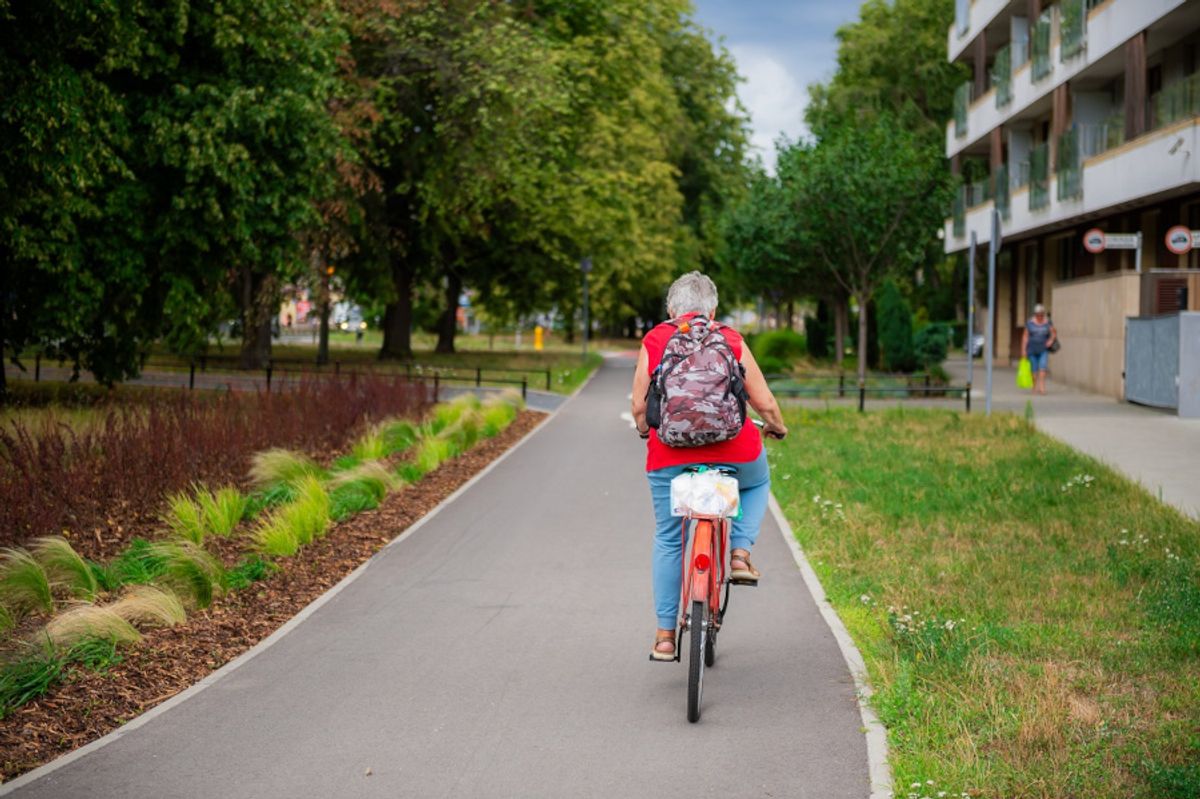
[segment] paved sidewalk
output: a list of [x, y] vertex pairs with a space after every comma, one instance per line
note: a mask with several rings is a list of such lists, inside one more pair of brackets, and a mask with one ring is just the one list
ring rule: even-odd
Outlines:
[[787, 797], [797, 799], [865, 799], [870, 792], [866, 746], [850, 673], [775, 523], [768, 515], [754, 557], [764, 576], [761, 587], [735, 589], [714, 667], [706, 673], [703, 717], [697, 725], [685, 721], [687, 665], [648, 662], [654, 627], [650, 582], [652, 515], [643, 470], [644, 446], [619, 416], [626, 408], [633, 360], [613, 358], [586, 388], [512, 454], [406, 539], [378, 554], [352, 583], [265, 650], [199, 692], [103, 746], [15, 790], [14, 796], [45, 799], [239, 797], [338, 797]]
[[[1014, 368], [997, 368], [993, 380], [993, 410], [1025, 414], [1027, 403], [1032, 403], [1033, 417], [1038, 429], [1098, 459], [1143, 485], [1149, 492], [1200, 520], [1200, 420], [1182, 419], [1171, 413], [1135, 405], [1078, 390], [1054, 381], [1052, 371], [1045, 397], [1016, 389]], [[981, 360], [977, 360], [974, 374], [973, 411], [983, 412], [985, 376]], [[947, 362], [946, 367], [956, 384], [965, 381], [967, 364], [964, 358]]]

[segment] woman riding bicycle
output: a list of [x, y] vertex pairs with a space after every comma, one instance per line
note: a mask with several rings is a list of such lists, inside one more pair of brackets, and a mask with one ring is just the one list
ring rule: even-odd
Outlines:
[[680, 597], [683, 543], [679, 519], [671, 514], [670, 482], [692, 464], [718, 465], [736, 468], [742, 512], [732, 523], [729, 579], [741, 582], [756, 582], [760, 576], [750, 560], [750, 551], [758, 536], [759, 526], [767, 508], [770, 490], [769, 470], [761, 437], [756, 427], [743, 417], [739, 427], [727, 440], [696, 446], [668, 446], [647, 423], [647, 399], [654, 377], [673, 338], [679, 333], [687, 334], [695, 328], [718, 331], [742, 369], [746, 400], [765, 422], [764, 433], [781, 439], [787, 431], [776, 401], [750, 351], [737, 331], [715, 322], [718, 296], [716, 286], [705, 274], [695, 271], [678, 278], [667, 292], [667, 310], [671, 320], [655, 327], [644, 338], [633, 383], [632, 412], [639, 434], [647, 440], [647, 472], [656, 520], [656, 530], [653, 559], [653, 578], [657, 631], [651, 655], [654, 660], [675, 660], [675, 628]]

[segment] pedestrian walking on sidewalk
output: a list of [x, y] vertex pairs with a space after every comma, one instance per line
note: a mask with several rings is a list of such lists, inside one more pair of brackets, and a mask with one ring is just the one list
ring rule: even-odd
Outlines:
[[1022, 348], [1023, 356], [1029, 359], [1035, 382], [1034, 390], [1039, 394], [1046, 395], [1046, 383], [1049, 354], [1057, 338], [1057, 332], [1047, 314], [1045, 306], [1039, 303], [1035, 305], [1033, 315], [1027, 322], [1022, 339]]

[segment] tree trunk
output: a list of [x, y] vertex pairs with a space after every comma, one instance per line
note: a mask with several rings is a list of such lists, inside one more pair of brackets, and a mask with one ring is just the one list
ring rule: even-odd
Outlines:
[[845, 346], [848, 329], [848, 301], [845, 297], [839, 296], [834, 299], [835, 361], [838, 366], [843, 365], [845, 354]]
[[330, 305], [330, 282], [331, 278], [327, 267], [321, 264], [320, 251], [314, 248], [310, 258], [310, 267], [317, 272], [319, 278], [317, 302], [319, 321], [318, 347], [316, 361], [319, 365], [329, 363], [329, 319], [331, 310]]
[[866, 379], [868, 342], [868, 308], [867, 299], [869, 295], [864, 292], [858, 295], [859, 308], [857, 353], [858, 359], [858, 380], [860, 385], [864, 384]]
[[405, 261], [394, 259], [392, 263], [392, 280], [397, 299], [386, 306], [383, 322], [383, 342], [379, 355], [380, 359], [390, 359], [405, 360], [412, 358], [411, 331], [413, 304], [412, 296], [414, 277], [412, 270]]
[[241, 369], [256, 370], [264, 368], [271, 355], [271, 328], [273, 304], [273, 280], [271, 276], [262, 274], [248, 267], [243, 267], [241, 278], [241, 305], [242, 339], [239, 361]]
[[794, 325], [795, 307], [794, 300], [788, 300], [786, 307], [787, 309], [786, 314], [787, 312], [786, 328], [790, 331], [794, 330]]
[[454, 344], [458, 321], [457, 316], [459, 305], [459, 300], [463, 287], [461, 277], [450, 271], [446, 278], [444, 297], [445, 306], [438, 324], [438, 338], [435, 350], [438, 353], [450, 354], [455, 352]]

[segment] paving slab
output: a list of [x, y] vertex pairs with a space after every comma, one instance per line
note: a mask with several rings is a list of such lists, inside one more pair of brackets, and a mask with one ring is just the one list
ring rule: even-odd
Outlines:
[[761, 587], [735, 589], [715, 665], [706, 675], [703, 718], [697, 725], [686, 722], [686, 664], [652, 664], [647, 657], [655, 626], [650, 583], [652, 512], [643, 470], [644, 449], [620, 415], [626, 409], [633, 360], [611, 358], [587, 387], [503, 461], [403, 541], [379, 553], [358, 577], [276, 642], [197, 693], [109, 743], [24, 784], [12, 794], [27, 799], [246, 797], [791, 797], [797, 799], [865, 799], [870, 793], [866, 747], [852, 677], [775, 523], [767, 516], [754, 559], [765, 574]]

